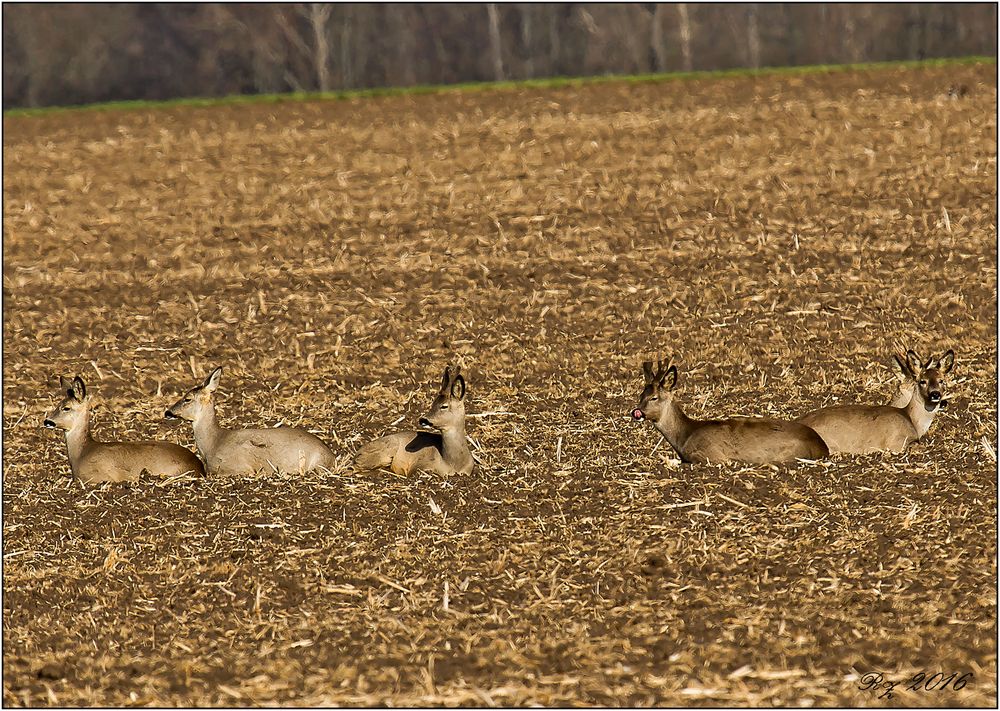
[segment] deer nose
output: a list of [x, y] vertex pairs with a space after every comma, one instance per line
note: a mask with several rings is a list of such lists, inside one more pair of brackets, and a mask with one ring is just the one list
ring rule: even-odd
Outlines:
[[433, 426], [431, 422], [426, 418], [421, 417], [418, 421], [419, 426], [427, 427], [431, 427]]
[[55, 428], [56, 426], [55, 422], [53, 420], [46, 418], [43, 422], [44, 427], [51, 428]]
[[929, 392], [929, 399], [933, 402], [939, 402], [941, 399], [941, 393], [936, 390]]
[[644, 414], [641, 409], [635, 408], [632, 412], [632, 417], [636, 420], [640, 420], [644, 419]]
[[177, 416], [169, 409], [167, 409], [164, 414], [165, 419], [177, 419]]

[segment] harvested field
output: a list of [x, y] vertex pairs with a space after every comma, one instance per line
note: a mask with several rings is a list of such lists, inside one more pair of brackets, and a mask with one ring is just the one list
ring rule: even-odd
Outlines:
[[[492, 705], [559, 704], [992, 706], [996, 703], [997, 107], [995, 64], [448, 94], [346, 101], [78, 113], [4, 119], [3, 623], [5, 705]], [[778, 466], [680, 465], [650, 425], [627, 419], [642, 384], [640, 360], [671, 353], [680, 367], [678, 396], [690, 415], [797, 415], [823, 403], [888, 401], [897, 385], [886, 364], [894, 350], [910, 346], [925, 355], [955, 348], [949, 408], [908, 452]], [[193, 447], [192, 427], [162, 422], [164, 408], [216, 364], [224, 365], [219, 419], [224, 426], [306, 425], [343, 453], [335, 473], [242, 480], [156, 481], [84, 489], [71, 480], [62, 436], [40, 428], [43, 412], [56, 403], [58, 374], [81, 373], [100, 402], [94, 427], [101, 438], [163, 438]], [[450, 478], [352, 472], [349, 455], [374, 435], [417, 424], [448, 360], [464, 363], [478, 473]], [[869, 671], [901, 683], [918, 673], [969, 674], [958, 691], [858, 690]], [[969, 87], [956, 101], [946, 95], [953, 83]]]

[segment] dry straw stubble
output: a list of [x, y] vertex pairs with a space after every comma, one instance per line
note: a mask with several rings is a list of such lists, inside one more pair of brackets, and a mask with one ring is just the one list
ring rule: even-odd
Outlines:
[[[975, 681], [959, 693], [898, 694], [898, 703], [984, 705], [995, 699], [995, 466], [980, 441], [995, 445], [996, 144], [994, 67], [966, 66], [290, 104], [5, 118], [4, 259], [4, 702], [11, 704], [816, 704], [884, 705], [856, 688], [859, 672], [975, 671]], [[896, 384], [883, 363], [898, 344], [958, 353], [950, 408], [909, 452], [785, 467], [677, 466], [653, 431], [626, 420], [642, 381], [638, 363], [659, 349], [683, 365], [679, 393], [691, 414], [793, 416], [821, 403], [886, 400]], [[160, 437], [191, 445], [190, 432], [158, 421], [171, 399], [216, 363], [227, 367], [219, 414], [226, 425], [306, 425], [337, 447], [346, 465], [334, 474], [235, 481], [148, 483], [84, 491], [70, 482], [62, 441], [36, 427], [60, 373], [82, 370], [104, 405], [94, 417], [103, 437]], [[471, 477], [355, 475], [346, 456], [391, 426], [411, 426], [429, 402], [443, 363], [456, 357], [466, 364], [471, 414], [469, 429], [482, 469]], [[958, 81], [971, 91], [955, 102], [945, 92]]]

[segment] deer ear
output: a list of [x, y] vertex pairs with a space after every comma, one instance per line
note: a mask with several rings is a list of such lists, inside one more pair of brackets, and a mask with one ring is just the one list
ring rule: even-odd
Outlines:
[[222, 368], [221, 366], [215, 368], [205, 380], [202, 387], [210, 393], [214, 392], [217, 388], [221, 378]]
[[75, 376], [72, 382], [72, 394], [77, 400], [82, 401], [86, 398], [87, 394], [85, 384], [80, 376]]
[[60, 385], [61, 389], [69, 395], [73, 395], [73, 383], [72, 379], [65, 376], [60, 375], [59, 377]]
[[954, 358], [955, 356], [953, 350], [950, 349], [942, 355], [939, 362], [939, 366], [941, 373], [945, 374], [951, 371], [954, 363]]
[[678, 377], [676, 366], [672, 365], [665, 372], [660, 381], [660, 386], [668, 390], [672, 390], [676, 385]]
[[450, 386], [453, 378], [451, 365], [447, 365], [444, 371], [440, 388], [441, 388], [441, 392], [446, 392]]
[[644, 361], [642, 364], [644, 379], [645, 383], [648, 384], [652, 382], [654, 378], [653, 365], [651, 361]]
[[916, 352], [911, 349], [906, 351], [906, 358], [910, 368], [910, 370], [915, 377], [919, 374], [922, 369], [921, 359]]
[[466, 385], [463, 376], [457, 375], [453, 381], [451, 387], [451, 396], [456, 399], [463, 400], [466, 392]]

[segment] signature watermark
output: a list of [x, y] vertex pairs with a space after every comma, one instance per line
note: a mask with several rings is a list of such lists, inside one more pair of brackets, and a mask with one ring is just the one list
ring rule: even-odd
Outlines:
[[897, 689], [918, 692], [941, 692], [948, 691], [957, 692], [963, 690], [973, 679], [975, 675], [971, 672], [960, 674], [954, 672], [947, 675], [941, 671], [929, 675], [923, 671], [913, 675], [910, 679], [889, 680], [881, 672], [868, 672], [861, 677], [858, 688], [863, 691], [870, 691], [880, 699], [891, 698]]

